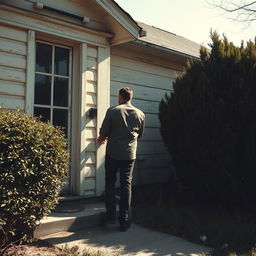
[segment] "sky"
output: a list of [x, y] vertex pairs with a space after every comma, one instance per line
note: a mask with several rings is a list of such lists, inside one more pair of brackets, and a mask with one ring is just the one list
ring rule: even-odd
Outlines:
[[210, 35], [210, 30], [216, 30], [220, 35], [225, 34], [230, 42], [231, 40], [235, 45], [239, 46], [242, 40], [247, 41], [250, 39], [254, 41], [256, 34], [256, 23], [249, 26], [243, 22], [234, 21], [234, 17], [214, 6], [214, 0], [115, 0], [118, 4], [136, 20], [168, 31], [191, 40], [202, 45], [206, 46], [211, 42]]

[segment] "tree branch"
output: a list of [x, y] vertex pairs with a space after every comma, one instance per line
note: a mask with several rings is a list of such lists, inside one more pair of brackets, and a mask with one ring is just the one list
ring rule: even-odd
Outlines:
[[218, 4], [214, 3], [213, 5], [218, 8], [228, 13], [235, 13], [236, 15], [234, 19], [232, 19], [240, 22], [249, 23], [250, 23], [254, 22], [256, 18], [256, 1], [249, 1], [249, 4], [246, 0], [238, 2], [230, 1], [225, 1], [221, 0]]

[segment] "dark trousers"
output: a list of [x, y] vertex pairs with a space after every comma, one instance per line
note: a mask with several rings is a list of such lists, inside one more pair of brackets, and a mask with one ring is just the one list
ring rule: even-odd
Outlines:
[[124, 224], [128, 223], [129, 215], [129, 211], [131, 200], [131, 190], [132, 176], [135, 160], [117, 160], [110, 157], [106, 155], [105, 162], [105, 194], [106, 198], [105, 199], [107, 219], [114, 220], [116, 217], [116, 206], [115, 189], [115, 185], [117, 177], [118, 170], [120, 174], [120, 191], [119, 214], [119, 220], [120, 224]]

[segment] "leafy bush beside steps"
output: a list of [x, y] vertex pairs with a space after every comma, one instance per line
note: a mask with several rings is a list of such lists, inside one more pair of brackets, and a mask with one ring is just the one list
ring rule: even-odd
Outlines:
[[13, 111], [4, 109], [0, 109], [0, 205], [1, 209], [0, 214], [0, 249], [5, 247], [13, 241], [26, 241], [32, 238], [33, 231], [41, 219], [48, 214], [53, 209], [57, 202], [58, 194], [66, 177], [68, 166], [68, 154], [66, 148], [66, 140], [61, 130], [47, 123], [40, 122], [36, 119], [18, 111]]

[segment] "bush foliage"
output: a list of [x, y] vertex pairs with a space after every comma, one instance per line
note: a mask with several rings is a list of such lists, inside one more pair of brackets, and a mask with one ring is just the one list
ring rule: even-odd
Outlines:
[[58, 194], [64, 181], [65, 181], [68, 167], [68, 154], [66, 148], [66, 141], [61, 130], [54, 127], [47, 123], [40, 122], [36, 119], [28, 116], [18, 111], [13, 111], [0, 109], [0, 205], [1, 209], [0, 214], [0, 248], [15, 240], [25, 241], [31, 238], [33, 231], [40, 220], [52, 210], [57, 202]]
[[173, 92], [162, 100], [160, 104], [159, 116], [161, 124], [161, 133], [164, 141], [174, 161], [177, 171], [177, 175], [186, 186], [196, 193], [197, 198], [209, 200], [221, 200], [226, 203], [253, 202], [256, 195], [254, 185], [256, 178], [256, 60], [256, 42], [248, 41], [245, 47], [243, 43], [238, 48], [224, 36], [221, 40], [217, 32], [211, 33], [212, 42], [210, 46], [210, 51], [202, 46], [200, 52], [200, 61], [191, 61], [182, 75], [175, 80]]

